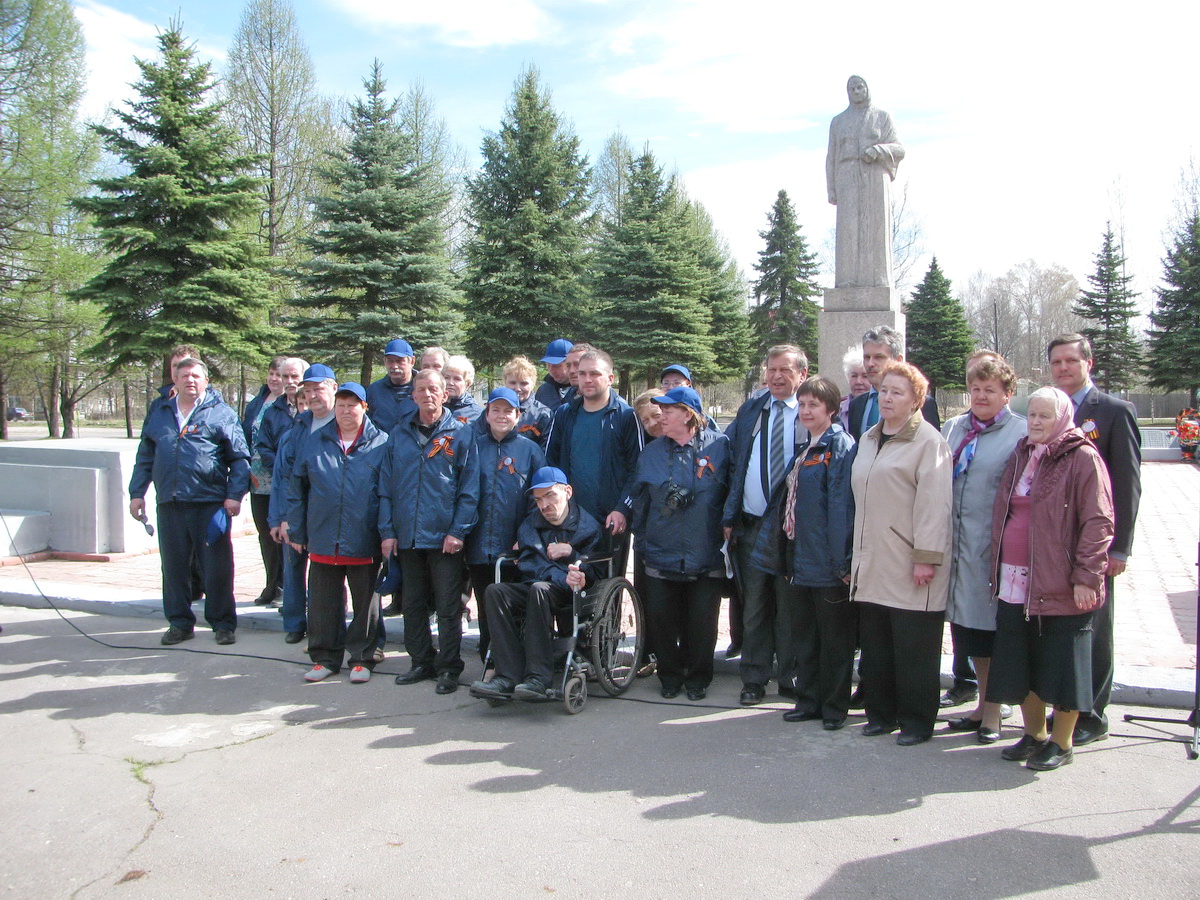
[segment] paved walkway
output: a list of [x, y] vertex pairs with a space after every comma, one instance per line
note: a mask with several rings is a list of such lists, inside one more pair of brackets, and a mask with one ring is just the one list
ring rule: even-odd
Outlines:
[[[1197, 558], [1200, 547], [1200, 467], [1187, 462], [1153, 462], [1142, 465], [1143, 492], [1133, 556], [1126, 574], [1117, 581], [1117, 629], [1116, 648], [1119, 684], [1140, 688], [1140, 693], [1124, 702], [1164, 702], [1156, 693], [1169, 692], [1174, 705], [1191, 692], [1196, 661]], [[161, 616], [161, 577], [158, 554], [147, 554], [105, 563], [48, 560], [23, 566], [0, 566], [0, 603], [44, 607], [38, 588], [62, 607], [122, 615]], [[281, 625], [277, 612], [252, 605], [263, 585], [263, 570], [255, 535], [235, 536], [236, 590], [241, 627], [279, 629]], [[720, 648], [727, 642], [726, 618], [723, 614]], [[948, 635], [944, 650], [949, 653]]]

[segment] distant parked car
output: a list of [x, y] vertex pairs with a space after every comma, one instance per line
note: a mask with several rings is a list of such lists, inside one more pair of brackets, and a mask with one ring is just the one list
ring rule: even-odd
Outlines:
[[21, 407], [12, 407], [7, 410], [6, 421], [22, 421], [28, 419], [32, 419], [34, 416], [25, 409]]

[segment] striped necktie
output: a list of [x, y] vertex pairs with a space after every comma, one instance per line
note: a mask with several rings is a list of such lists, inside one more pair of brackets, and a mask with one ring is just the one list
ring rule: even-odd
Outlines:
[[776, 399], [773, 403], [773, 413], [770, 426], [769, 457], [769, 472], [770, 488], [772, 492], [784, 476], [785, 456], [785, 440], [783, 419], [786, 406], [783, 400]]

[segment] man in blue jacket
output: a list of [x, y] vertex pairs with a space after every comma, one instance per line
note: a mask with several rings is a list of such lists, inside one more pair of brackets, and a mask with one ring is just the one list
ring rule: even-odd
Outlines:
[[537, 508], [522, 524], [518, 536], [521, 584], [493, 584], [486, 589], [485, 598], [492, 636], [492, 653], [496, 672], [490, 681], [477, 681], [469, 688], [472, 696], [484, 698], [513, 698], [531, 701], [546, 700], [554, 670], [552, 634], [555, 613], [570, 607], [572, 592], [594, 581], [598, 576], [591, 566], [580, 566], [580, 557], [593, 553], [603, 536], [596, 520], [572, 501], [572, 489], [561, 469], [547, 466], [534, 472], [531, 489]]
[[383, 377], [371, 383], [367, 389], [368, 415], [375, 426], [384, 433], [389, 433], [403, 420], [416, 411], [412, 400], [414, 352], [410, 344], [401, 338], [389, 341], [384, 350], [384, 361], [386, 373]]
[[542, 384], [538, 388], [535, 395], [537, 401], [552, 411], [565, 402], [572, 386], [568, 373], [566, 359], [575, 345], [566, 339], [560, 338], [552, 341], [547, 345], [545, 355], [539, 360], [547, 365], [547, 373]]
[[208, 386], [208, 369], [199, 359], [185, 358], [174, 369], [173, 382], [176, 395], [152, 408], [145, 421], [129, 488], [131, 517], [145, 521], [145, 496], [152, 481], [156, 489], [158, 532], [163, 579], [163, 611], [170, 625], [160, 642], [169, 646], [192, 638], [196, 618], [190, 607], [189, 568], [193, 553], [198, 553], [204, 577], [205, 617], [219, 644], [235, 643], [236, 615], [233, 587], [234, 568], [229, 523], [240, 512], [241, 502], [249, 487], [249, 453], [237, 414]]
[[[722, 521], [726, 538], [731, 541], [742, 601], [742, 650], [740, 668], [743, 686], [739, 702], [747, 706], [761, 703], [775, 668], [777, 629], [780, 611], [773, 578], [752, 565], [751, 555], [758, 538], [771, 493], [786, 476], [794, 456], [797, 407], [796, 392], [807, 376], [809, 362], [801, 349], [793, 345], [778, 345], [768, 349], [766, 367], [766, 392], [743, 403], [726, 433], [733, 445], [730, 484]], [[789, 662], [780, 658], [779, 665], [781, 682], [786, 681]]]
[[[476, 447], [479, 460], [481, 489], [477, 524], [468, 537], [465, 553], [472, 589], [477, 603], [480, 638], [479, 647], [481, 657], [486, 654], [490, 636], [484, 599], [485, 589], [495, 580], [495, 563], [501, 557], [511, 557], [519, 528], [529, 511], [528, 487], [533, 474], [545, 465], [545, 454], [535, 442], [518, 433], [517, 427], [522, 412], [517, 393], [506, 387], [498, 387], [491, 392], [485, 412], [477, 421]], [[512, 570], [506, 569], [502, 574], [508, 576]]]
[[[418, 414], [405, 418], [392, 432], [379, 474], [379, 528], [382, 556], [386, 559], [398, 550], [404, 585], [402, 604], [405, 646], [413, 667], [396, 677], [396, 684], [411, 684], [437, 677], [436, 693], [453, 694], [464, 666], [461, 654], [463, 565], [460, 553], [477, 519], [480, 483], [474, 428], [458, 421], [444, 406], [447, 395], [444, 376], [433, 369], [420, 371], [413, 379], [413, 396]], [[439, 643], [435, 654], [429, 623], [431, 609], [437, 614]]]
[[635, 413], [612, 389], [613, 373], [611, 357], [603, 351], [593, 349], [582, 354], [579, 361], [576, 397], [556, 410], [547, 444], [547, 463], [565, 472], [573, 488], [575, 502], [616, 535], [625, 531], [628, 510], [620, 506], [627, 483], [635, 468], [642, 444], [642, 429]]

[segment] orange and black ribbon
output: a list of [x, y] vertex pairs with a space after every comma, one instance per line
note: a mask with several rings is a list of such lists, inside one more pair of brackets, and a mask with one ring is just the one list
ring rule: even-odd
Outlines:
[[453, 446], [452, 446], [454, 438], [449, 436], [443, 436], [434, 440], [431, 448], [427, 455], [428, 458], [434, 458], [438, 453], [442, 453], [449, 458], [453, 458], [454, 454]]
[[536, 437], [540, 437], [541, 435], [540, 429], [534, 424], [529, 424], [518, 427], [518, 433], [525, 433], [532, 432]]
[[708, 457], [701, 457], [697, 462], [698, 467], [696, 476], [698, 480], [703, 478], [706, 471], [711, 472], [715, 474], [715, 470]]
[[502, 470], [506, 468], [510, 474], [516, 474], [514, 465], [513, 464], [513, 460], [511, 456], [504, 456], [499, 462], [498, 467], [498, 471]]
[[803, 461], [802, 466], [811, 466], [824, 464], [828, 467], [832, 454], [828, 450], [827, 452], [821, 453]]

